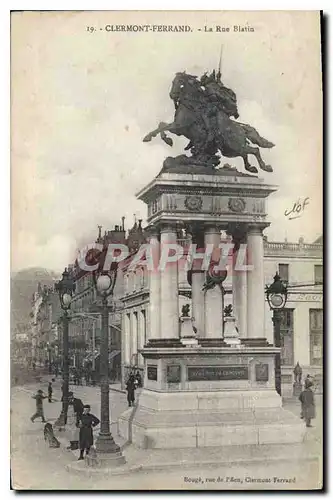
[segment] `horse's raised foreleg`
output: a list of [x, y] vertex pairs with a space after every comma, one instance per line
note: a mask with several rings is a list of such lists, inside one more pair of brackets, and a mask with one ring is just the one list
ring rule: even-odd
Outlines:
[[261, 169], [267, 172], [273, 172], [273, 170], [271, 166], [270, 165], [266, 165], [261, 156], [259, 148], [255, 147], [247, 146], [248, 151], [249, 150], [247, 154], [253, 154], [256, 158]]
[[173, 125], [164, 122], [160, 122], [157, 128], [148, 134], [144, 137], [143, 142], [150, 142], [152, 138], [156, 137], [159, 134], [161, 134], [167, 130]]
[[160, 134], [161, 137], [164, 142], [171, 147], [173, 146], [173, 142], [172, 138], [168, 137], [164, 131], [163, 130]]

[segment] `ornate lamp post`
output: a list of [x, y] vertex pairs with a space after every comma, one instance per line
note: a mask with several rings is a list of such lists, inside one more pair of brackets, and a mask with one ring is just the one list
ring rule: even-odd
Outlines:
[[[284, 309], [287, 299], [287, 286], [282, 282], [278, 273], [275, 274], [273, 283], [266, 287], [266, 295], [270, 308], [273, 312], [273, 316], [272, 319], [274, 327], [274, 343], [275, 347], [281, 348], [281, 327], [282, 315], [281, 311]], [[281, 397], [281, 349], [275, 357], [275, 386], [278, 393]]]
[[101, 333], [100, 356], [101, 401], [100, 433], [96, 441], [96, 449], [100, 465], [111, 460], [113, 464], [125, 463], [125, 460], [121, 453], [120, 448], [115, 442], [110, 431], [109, 391], [109, 327], [109, 314], [108, 297], [113, 295], [117, 274], [117, 267], [113, 266], [110, 271], [97, 272], [93, 274], [94, 284], [98, 294], [102, 298], [101, 313], [102, 324]]
[[68, 347], [68, 341], [69, 319], [68, 312], [70, 308], [72, 299], [72, 295], [75, 290], [75, 284], [66, 267], [62, 275], [62, 278], [59, 282], [55, 284], [55, 289], [58, 293], [62, 310], [64, 311], [63, 316], [63, 368], [63, 386], [62, 395], [63, 397], [61, 414], [55, 423], [55, 426], [59, 427], [63, 427], [67, 424], [68, 402], [69, 378]]

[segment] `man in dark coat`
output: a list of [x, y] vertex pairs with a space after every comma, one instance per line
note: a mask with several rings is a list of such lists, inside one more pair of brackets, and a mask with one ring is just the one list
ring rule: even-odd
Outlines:
[[90, 413], [90, 405], [84, 405], [84, 409], [83, 413], [80, 418], [79, 425], [80, 429], [79, 440], [80, 451], [80, 455], [78, 460], [84, 460], [84, 451], [86, 451], [86, 455], [88, 455], [91, 447], [93, 444], [93, 427], [97, 426], [100, 422], [97, 417]]
[[302, 405], [302, 413], [301, 411], [302, 418], [304, 418], [306, 423], [306, 427], [312, 427], [311, 423], [311, 419], [315, 418], [315, 405], [314, 396], [313, 392], [311, 388], [313, 384], [310, 380], [305, 380], [305, 388], [300, 395], [299, 399]]
[[130, 407], [134, 404], [135, 400], [135, 389], [136, 387], [135, 382], [135, 378], [133, 374], [131, 374], [126, 385], [127, 395], [127, 399], [129, 407]]
[[42, 421], [42, 422], [46, 422], [44, 415], [43, 404], [43, 399], [45, 399], [48, 397], [43, 395], [43, 391], [42, 390], [38, 390], [36, 395], [32, 396], [36, 401], [36, 410], [35, 414], [30, 418], [33, 423], [36, 418], [41, 417]]

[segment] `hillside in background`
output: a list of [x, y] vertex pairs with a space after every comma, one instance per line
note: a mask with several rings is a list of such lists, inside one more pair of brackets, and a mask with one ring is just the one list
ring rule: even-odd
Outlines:
[[38, 283], [42, 285], [52, 286], [60, 277], [52, 271], [42, 268], [28, 268], [12, 274], [11, 277], [11, 332], [13, 333], [19, 325], [23, 326], [28, 324], [30, 320], [30, 314], [32, 310], [32, 300], [33, 294], [37, 291]]

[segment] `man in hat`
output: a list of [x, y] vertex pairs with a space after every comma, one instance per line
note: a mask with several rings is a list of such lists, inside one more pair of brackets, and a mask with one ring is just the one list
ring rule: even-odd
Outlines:
[[80, 455], [78, 460], [84, 460], [84, 451], [86, 451], [86, 455], [88, 455], [91, 447], [93, 444], [93, 427], [96, 427], [100, 422], [97, 417], [90, 413], [90, 405], [84, 405], [83, 413], [79, 420], [80, 433], [79, 434], [79, 439]]
[[33, 423], [36, 418], [41, 417], [43, 423], [47, 422], [46, 421], [44, 416], [43, 403], [43, 399], [45, 399], [48, 397], [43, 395], [43, 391], [39, 389], [35, 395], [31, 397], [36, 400], [36, 410], [35, 414], [30, 418]]
[[301, 414], [301, 418], [304, 418], [306, 423], [306, 427], [312, 427], [311, 423], [311, 419], [315, 418], [315, 407], [314, 394], [311, 388], [313, 384], [311, 380], [307, 379], [305, 381], [305, 388], [300, 395], [299, 400], [301, 401], [302, 409]]

